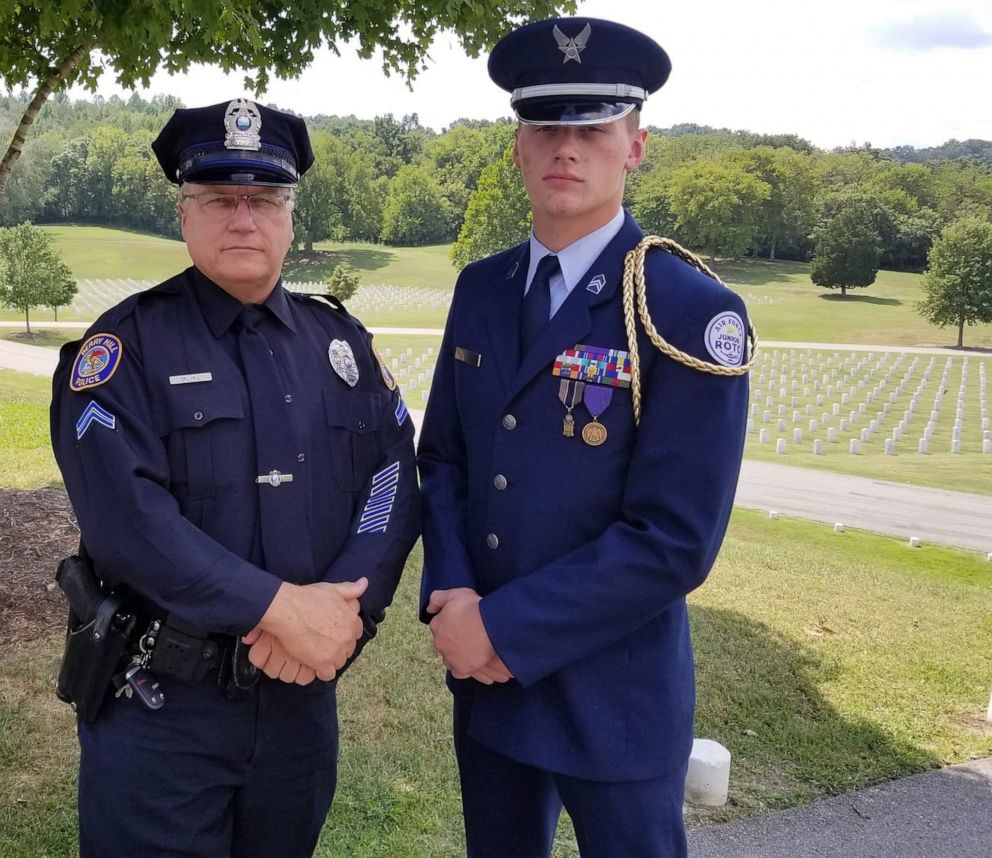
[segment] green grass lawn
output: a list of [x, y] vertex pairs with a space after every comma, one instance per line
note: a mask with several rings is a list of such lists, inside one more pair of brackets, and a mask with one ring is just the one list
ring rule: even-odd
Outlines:
[[[987, 616], [992, 584], [987, 561], [978, 554], [935, 547], [912, 551], [900, 540], [861, 532], [833, 533], [828, 527], [736, 509], [724, 550], [710, 579], [690, 599], [698, 673], [697, 735], [720, 740], [733, 754], [730, 803], [720, 810], [692, 812], [691, 824], [728, 819], [791, 806], [905, 774], [992, 754], [992, 726], [983, 719], [992, 671], [992, 627]], [[415, 610], [421, 558], [418, 550], [411, 558], [395, 604], [378, 638], [342, 681], [340, 691], [342, 742], [338, 793], [317, 854], [323, 858], [438, 858], [463, 854], [456, 775], [450, 745], [449, 701], [440, 669]], [[72, 854], [75, 750], [71, 712], [50, 694], [61, 641], [56, 637], [39, 645], [0, 650], [0, 854], [14, 858]], [[567, 826], [561, 826], [555, 856], [577, 855]]]
[[[957, 337], [957, 328], [937, 328], [918, 316], [915, 304], [923, 298], [919, 274], [880, 270], [876, 280], [870, 287], [850, 290], [845, 298], [836, 290], [828, 290], [813, 284], [809, 277], [809, 264], [796, 262], [743, 259], [721, 262], [716, 267], [717, 273], [748, 302], [748, 311], [761, 339], [775, 341], [954, 347]], [[992, 349], [992, 325], [965, 327], [964, 347]]]
[[61, 480], [51, 448], [49, 437], [48, 407], [51, 397], [51, 383], [49, 379], [8, 370], [0, 370], [0, 486], [12, 488], [26, 488], [39, 485], [60, 484]]

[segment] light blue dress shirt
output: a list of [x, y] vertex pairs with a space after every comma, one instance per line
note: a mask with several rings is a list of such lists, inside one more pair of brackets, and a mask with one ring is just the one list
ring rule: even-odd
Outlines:
[[[571, 292], [587, 272], [595, 276], [596, 272], [589, 272], [590, 267], [622, 227], [624, 220], [624, 213], [622, 207], [607, 224], [575, 241], [557, 253], [561, 270], [550, 278], [550, 317], [553, 317]], [[530, 259], [525, 289], [525, 295], [529, 288], [541, 259], [552, 252], [535, 237], [532, 229], [530, 239]]]

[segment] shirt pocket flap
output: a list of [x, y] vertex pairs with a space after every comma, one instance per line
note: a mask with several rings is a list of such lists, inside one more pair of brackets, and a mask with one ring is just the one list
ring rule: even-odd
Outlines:
[[324, 402], [328, 427], [343, 428], [361, 435], [372, 433], [379, 429], [380, 413], [384, 403], [382, 394], [353, 391], [343, 393], [324, 390]]
[[157, 403], [157, 412], [155, 416], [156, 430], [161, 436], [176, 430], [202, 427], [220, 419], [245, 419], [245, 406], [237, 390], [220, 386], [171, 391], [171, 395]]

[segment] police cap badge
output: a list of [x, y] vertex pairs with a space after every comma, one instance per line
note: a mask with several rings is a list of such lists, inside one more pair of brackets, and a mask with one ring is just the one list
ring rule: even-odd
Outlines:
[[508, 33], [494, 47], [488, 63], [489, 74], [495, 83], [511, 93], [511, 106], [522, 123], [544, 125], [569, 125], [598, 124], [615, 121], [630, 112], [666, 82], [672, 67], [667, 53], [649, 37], [631, 28], [614, 22], [591, 18], [567, 18], [533, 22]]
[[311, 165], [314, 157], [305, 124], [302, 118], [258, 105], [245, 98], [206, 107], [176, 110], [153, 143], [152, 148], [167, 178], [176, 185], [185, 182], [225, 185], [293, 186]]

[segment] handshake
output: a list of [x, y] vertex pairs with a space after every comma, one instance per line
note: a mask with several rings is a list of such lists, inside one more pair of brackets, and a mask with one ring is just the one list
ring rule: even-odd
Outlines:
[[301, 586], [285, 582], [281, 584], [267, 610], [255, 628], [242, 638], [250, 646], [249, 661], [271, 678], [305, 686], [317, 679], [332, 680], [354, 651], [363, 633], [363, 624], [359, 614], [359, 599], [369, 584], [364, 577], [355, 582], [333, 583], [321, 582]]

